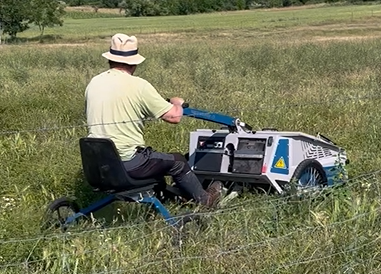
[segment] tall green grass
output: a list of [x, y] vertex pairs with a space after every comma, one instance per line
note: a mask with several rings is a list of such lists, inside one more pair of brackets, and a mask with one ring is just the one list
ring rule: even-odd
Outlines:
[[[109, 46], [58, 47], [5, 47], [0, 50], [0, 156], [0, 273], [252, 273], [370, 273], [379, 269], [379, 242], [380, 173], [369, 174], [375, 170], [380, 170], [380, 95], [381, 41], [374, 40], [356, 42], [288, 44], [272, 38], [264, 41], [246, 40], [237, 40], [193, 42], [189, 40], [183, 42], [140, 46], [141, 54], [148, 59], [137, 69], [137, 75], [149, 80], [164, 97], [181, 96], [193, 107], [234, 115], [258, 129], [268, 127], [310, 133], [322, 132], [347, 149], [351, 163], [349, 170], [352, 181], [344, 188], [334, 190], [327, 198], [307, 199], [285, 198], [260, 194], [248, 194], [240, 200], [232, 201], [225, 212], [213, 213], [208, 217], [210, 224], [206, 231], [198, 232], [194, 227], [181, 249], [171, 246], [172, 232], [159, 218], [153, 220], [143, 207], [118, 203], [97, 215], [97, 222], [89, 227], [95, 228], [105, 220], [107, 229], [78, 231], [67, 234], [50, 234], [44, 239], [39, 224], [47, 203], [63, 195], [76, 195], [80, 204], [84, 206], [97, 198], [82, 178], [78, 139], [86, 134], [84, 114], [84, 90], [91, 77], [107, 69], [106, 62], [100, 55]], [[148, 123], [146, 137], [149, 144], [161, 151], [187, 151], [189, 131], [199, 128], [219, 126], [185, 117], [180, 125], [170, 125], [157, 121]], [[171, 210], [177, 210], [173, 204]]]

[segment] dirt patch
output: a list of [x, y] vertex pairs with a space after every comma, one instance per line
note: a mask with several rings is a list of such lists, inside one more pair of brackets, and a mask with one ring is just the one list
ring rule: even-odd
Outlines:
[[[329, 5], [322, 3], [324, 4], [315, 4], [300, 6], [281, 7], [277, 8], [258, 8], [259, 11], [267, 11], [271, 12], [278, 11], [285, 11], [300, 10], [317, 8], [326, 6], [330, 6]], [[252, 10], [256, 10], [254, 7], [253, 9], [245, 10], [226, 11], [222, 11], [214, 12], [214, 14], [224, 15], [225, 14], [229, 14], [246, 13], [250, 13], [254, 11]]]
[[89, 44], [87, 43], [71, 43], [73, 44], [69, 43], [57, 43], [55, 44], [36, 44], [37, 46], [54, 47], [69, 47], [84, 46]]
[[[89, 6], [79, 6], [77, 7], [66, 7], [66, 11], [75, 11], [80, 12], [95, 13], [95, 9], [93, 7]], [[120, 10], [119, 9], [103, 8], [99, 8], [96, 13], [118, 14], [120, 14]]]
[[268, 11], [286, 11], [299, 10], [310, 9], [323, 7], [328, 5], [324, 4], [315, 4], [300, 6], [295, 6], [285, 7], [275, 8], [263, 9], [261, 10]]
[[377, 35], [371, 35], [367, 36], [343, 36], [325, 37], [314, 37], [313, 40], [316, 41], [320, 42], [329, 41], [342, 41], [357, 40], [374, 39], [380, 38], [381, 36], [381, 35], [375, 36]]
[[0, 49], [5, 49], [8, 47], [43, 47], [47, 48], [66, 47], [77, 47], [89, 45], [95, 44], [93, 42], [92, 44], [86, 43], [82, 43], [84, 44], [78, 43], [72, 43], [74, 44], [67, 43], [63, 43], [45, 44], [33, 43], [30, 43], [26, 44], [18, 45], [6, 44], [0, 45]]
[[[183, 33], [170, 33], [164, 32], [162, 33], [142, 34], [138, 34], [136, 35], [139, 41], [139, 43], [151, 43], [155, 42], [166, 43], [170, 43], [188, 40], [189, 36], [193, 34]], [[108, 38], [104, 40], [108, 42], [110, 42], [109, 38]], [[192, 40], [194, 40], [193, 37]]]
[[143, 34], [139, 35], [140, 37], [151, 38], [175, 38], [183, 35], [175, 33], [169, 33], [163, 32], [161, 33], [147, 34]]
[[381, 25], [380, 25], [378, 20], [372, 19], [364, 21], [362, 23], [340, 24], [341, 23], [335, 24], [314, 25], [298, 27], [290, 28], [284, 31], [294, 32], [305, 31], [327, 31], [332, 32], [349, 30], [348, 31], [360, 30], [373, 31], [381, 31]]

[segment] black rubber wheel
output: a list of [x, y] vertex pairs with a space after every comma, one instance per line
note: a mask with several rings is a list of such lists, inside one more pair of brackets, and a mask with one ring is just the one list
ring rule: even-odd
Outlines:
[[327, 181], [326, 174], [321, 164], [317, 161], [313, 159], [306, 159], [301, 162], [297, 167], [290, 181], [291, 185], [290, 187], [295, 189], [296, 192], [302, 192], [321, 189], [327, 186]]
[[[46, 212], [44, 218], [42, 228], [43, 230], [60, 229], [65, 232], [66, 228], [64, 225], [67, 218], [72, 215], [79, 212], [80, 208], [78, 204], [72, 199], [67, 197], [63, 197], [56, 200], [49, 204]], [[78, 219], [74, 221], [78, 224]]]

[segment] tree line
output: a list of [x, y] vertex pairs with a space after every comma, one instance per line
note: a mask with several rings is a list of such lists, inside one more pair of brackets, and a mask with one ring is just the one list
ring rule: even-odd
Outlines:
[[227, 11], [242, 10], [263, 7], [276, 7], [287, 6], [293, 4], [304, 4], [307, 0], [67, 0], [66, 3], [70, 6], [81, 6], [85, 5], [94, 7], [95, 8], [118, 8], [125, 11], [125, 16], [155, 16], [178, 15], [184, 15], [217, 11]]
[[85, 5], [92, 6], [95, 8], [118, 8], [125, 11], [125, 16], [154, 16], [177, 15], [184, 15], [198, 13], [203, 13], [217, 11], [226, 11], [241, 10], [259, 8], [285, 7], [290, 6], [296, 6], [308, 4], [327, 3], [331, 3], [345, 1], [352, 3], [359, 2], [371, 2], [376, 0], [66, 0], [67, 5], [72, 6], [78, 6]]

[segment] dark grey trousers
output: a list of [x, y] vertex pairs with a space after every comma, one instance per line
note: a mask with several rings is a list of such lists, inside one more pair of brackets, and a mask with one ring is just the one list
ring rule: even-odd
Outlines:
[[144, 179], [156, 177], [171, 176], [178, 187], [188, 194], [190, 198], [201, 204], [206, 204], [208, 196], [197, 177], [190, 168], [190, 167], [185, 157], [179, 153], [163, 153], [152, 150], [152, 148], [147, 147], [136, 153], [135, 157], [128, 161], [123, 162], [128, 175], [135, 179]]

